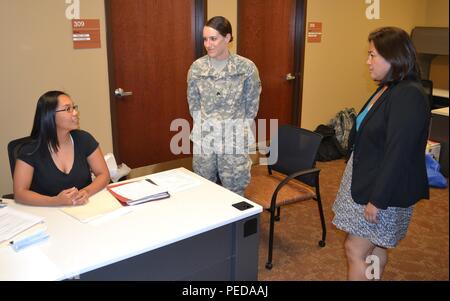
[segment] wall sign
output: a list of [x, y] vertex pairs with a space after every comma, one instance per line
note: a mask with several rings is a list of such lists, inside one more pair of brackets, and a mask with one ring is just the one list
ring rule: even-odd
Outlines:
[[72, 19], [71, 22], [72, 22], [73, 40], [73, 45], [74, 49], [101, 48], [100, 37], [100, 19]]
[[307, 41], [310, 43], [319, 43], [321, 42], [322, 30], [322, 22], [308, 22], [308, 26]]

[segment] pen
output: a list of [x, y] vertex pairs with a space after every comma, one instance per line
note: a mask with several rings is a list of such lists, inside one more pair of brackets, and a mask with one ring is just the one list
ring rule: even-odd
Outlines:
[[16, 251], [18, 251], [29, 246], [45, 240], [50, 237], [49, 236], [45, 231], [41, 231], [31, 236], [20, 240], [10, 241], [10, 244], [12, 248]]

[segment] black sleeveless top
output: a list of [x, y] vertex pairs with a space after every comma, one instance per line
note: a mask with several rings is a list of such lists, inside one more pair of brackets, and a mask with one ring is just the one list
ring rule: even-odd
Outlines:
[[48, 196], [56, 196], [63, 190], [75, 187], [80, 190], [92, 183], [91, 173], [87, 158], [90, 155], [98, 148], [98, 142], [87, 132], [80, 130], [75, 130], [70, 133], [74, 143], [74, 162], [71, 171], [67, 174], [58, 169], [53, 160], [47, 146], [41, 146], [36, 152], [36, 142], [32, 142], [22, 148], [18, 156], [19, 159], [34, 167], [33, 177], [30, 190]]

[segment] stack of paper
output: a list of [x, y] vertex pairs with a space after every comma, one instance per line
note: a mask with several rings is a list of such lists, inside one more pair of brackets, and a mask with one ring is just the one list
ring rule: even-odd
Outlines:
[[8, 243], [17, 251], [24, 248], [47, 239], [49, 237], [46, 231], [46, 227], [43, 221], [43, 218], [36, 216], [8, 207], [0, 210], [0, 244]]
[[147, 180], [142, 180], [130, 182], [114, 184], [108, 186], [107, 188], [110, 193], [114, 196], [124, 205], [135, 205], [150, 201], [158, 200], [170, 197], [168, 190], [152, 183], [150, 180], [146, 179]]
[[153, 174], [148, 176], [151, 180], [153, 182], [159, 186], [163, 187], [173, 194], [182, 191], [190, 189], [197, 186], [201, 184], [201, 181], [177, 169], [172, 170], [156, 173], [158, 174]]

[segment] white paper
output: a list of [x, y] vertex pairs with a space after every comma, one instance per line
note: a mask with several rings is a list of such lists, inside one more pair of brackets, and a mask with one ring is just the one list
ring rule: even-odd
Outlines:
[[110, 170], [110, 175], [111, 179], [113, 182], [117, 182], [122, 178], [126, 176], [130, 173], [131, 169], [132, 168], [128, 167], [125, 163], [122, 163], [118, 168], [114, 170]]
[[43, 221], [43, 218], [19, 211], [10, 207], [0, 209], [0, 242], [13, 238], [14, 236], [39, 223]]
[[154, 183], [162, 187], [163, 187], [171, 193], [175, 193], [195, 187], [201, 184], [199, 180], [189, 175], [184, 173], [177, 170], [171, 170], [169, 171], [163, 172], [155, 174], [148, 176]]
[[431, 111], [433, 112], [431, 113], [445, 116], [449, 116], [449, 107], [443, 107], [445, 108], [435, 109]]
[[104, 157], [105, 160], [109, 171], [116, 170], [117, 170], [118, 167], [114, 156], [112, 153], [107, 153]]
[[130, 200], [137, 200], [142, 199], [149, 196], [161, 193], [168, 192], [165, 188], [155, 185], [151, 183], [146, 180], [139, 180], [141, 181], [132, 182], [115, 187], [109, 188], [114, 192]]

